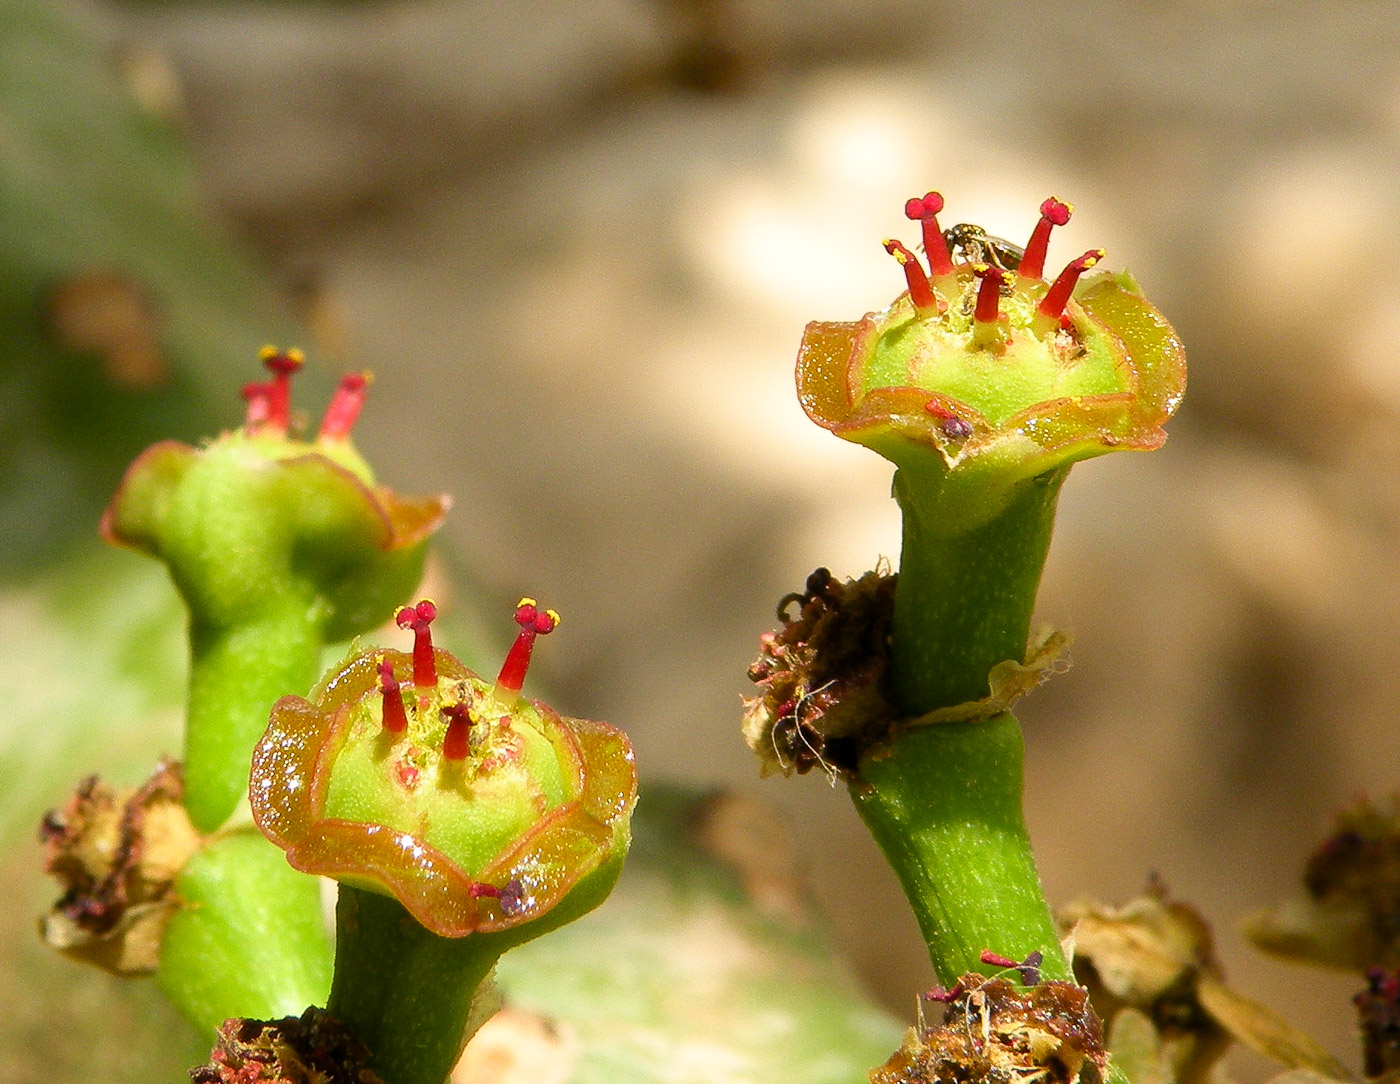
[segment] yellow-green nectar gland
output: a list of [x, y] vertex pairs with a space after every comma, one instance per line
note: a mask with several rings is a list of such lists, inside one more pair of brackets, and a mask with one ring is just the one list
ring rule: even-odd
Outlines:
[[[907, 300], [897, 300], [861, 375], [862, 394], [881, 387], [916, 386], [970, 404], [995, 427], [1028, 405], [1062, 396], [1103, 394], [1120, 390], [1112, 354], [1095, 329], [1069, 306], [1078, 279], [1104, 256], [1103, 249], [1093, 249], [1072, 261], [1050, 285], [1042, 277], [1051, 229], [1069, 222], [1072, 206], [1052, 196], [1041, 204], [1041, 216], [1014, 272], [982, 261], [956, 263], [936, 217], [945, 204], [938, 192], [906, 202], [906, 217], [921, 222], [929, 272], [902, 243], [889, 239], [882, 243], [901, 265], [908, 287]], [[942, 419], [947, 412], [939, 399], [930, 401], [929, 411]], [[967, 424], [954, 420], [955, 438]]]

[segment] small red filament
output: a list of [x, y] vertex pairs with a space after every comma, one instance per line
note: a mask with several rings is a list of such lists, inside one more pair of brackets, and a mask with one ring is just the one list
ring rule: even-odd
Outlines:
[[515, 618], [520, 630], [505, 660], [498, 676], [495, 689], [497, 693], [508, 692], [518, 696], [523, 685], [530, 661], [536, 636], [551, 633], [559, 623], [559, 615], [553, 610], [540, 611], [535, 600], [527, 597], [520, 600], [515, 612]]
[[886, 239], [883, 243], [885, 250], [896, 258], [903, 268], [911, 301], [920, 312], [937, 311], [938, 303], [922, 266], [916, 257], [900, 242]]
[[974, 314], [975, 321], [980, 324], [995, 324], [999, 317], [1000, 288], [1008, 278], [1008, 273], [1001, 269], [991, 265], [978, 263], [973, 266], [973, 273], [981, 280], [979, 287]]
[[394, 677], [392, 665], [387, 659], [383, 659], [378, 663], [379, 686], [382, 696], [382, 721], [384, 730], [393, 734], [399, 734], [406, 731], [408, 722], [400, 690], [400, 684]]
[[469, 888], [469, 895], [474, 899], [487, 898], [496, 899], [505, 915], [511, 916], [521, 913], [525, 908], [524, 887], [519, 878], [513, 878], [500, 888], [483, 882], [475, 882]]
[[415, 636], [413, 651], [413, 681], [416, 688], [434, 687], [438, 683], [431, 636], [430, 626], [437, 614], [437, 608], [431, 600], [424, 599], [415, 606], [401, 608], [396, 615], [396, 622], [401, 629], [413, 629]]
[[449, 760], [465, 760], [470, 752], [470, 733], [471, 721], [469, 709], [465, 704], [449, 704], [441, 708], [442, 712], [449, 720], [443, 747], [443, 756]]
[[269, 421], [271, 409], [272, 384], [250, 382], [241, 388], [241, 394], [247, 404], [245, 427], [250, 431], [256, 431]]
[[963, 982], [960, 978], [951, 989], [946, 989], [937, 984], [921, 995], [924, 1000], [950, 1004], [962, 996], [966, 991]]
[[349, 436], [363, 408], [367, 388], [373, 382], [372, 374], [367, 371], [346, 374], [341, 380], [323, 419], [319, 435], [319, 439], [341, 439]]
[[304, 355], [299, 349], [290, 349], [284, 352], [272, 346], [265, 346], [259, 354], [266, 368], [274, 374], [274, 379], [268, 387], [268, 425], [284, 430], [290, 425], [290, 377], [301, 368], [304, 362]]
[[1059, 320], [1081, 275], [1094, 266], [1105, 256], [1104, 249], [1095, 249], [1089, 251], [1069, 264], [1059, 275], [1037, 307], [1038, 314], [1053, 320]]
[[1053, 227], [1066, 225], [1073, 212], [1073, 206], [1052, 196], [1043, 202], [1040, 209], [1041, 217], [1034, 229], [1018, 268], [1020, 278], [1042, 279], [1050, 234]]
[[922, 222], [924, 248], [934, 277], [941, 278], [954, 272], [950, 253], [936, 217], [944, 208], [944, 200], [938, 192], [930, 191], [922, 199], [912, 198], [905, 203], [906, 218]]

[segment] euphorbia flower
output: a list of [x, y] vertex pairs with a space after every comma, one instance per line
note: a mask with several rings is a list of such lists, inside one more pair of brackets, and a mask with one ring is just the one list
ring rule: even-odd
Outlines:
[[193, 660], [185, 764], [187, 806], [198, 829], [211, 832], [229, 815], [246, 788], [246, 760], [264, 726], [269, 705], [288, 690], [309, 688], [318, 673], [323, 643], [348, 638], [379, 624], [386, 609], [415, 588], [421, 575], [426, 540], [440, 523], [449, 503], [445, 496], [403, 499], [379, 484], [351, 441], [351, 431], [363, 403], [369, 374], [354, 372], [343, 379], [313, 440], [295, 436], [290, 397], [291, 376], [302, 366], [301, 353], [267, 348], [262, 352], [271, 380], [245, 386], [246, 424], [198, 447], [170, 440], [153, 445], [131, 465], [103, 517], [100, 534], [109, 542], [143, 551], [165, 561], [189, 608]]
[[1180, 403], [1185, 383], [1184, 351], [1174, 331], [1126, 273], [1103, 272], [1080, 278], [1103, 258], [1103, 250], [1089, 250], [1048, 283], [1042, 273], [1051, 229], [1070, 220], [1070, 206], [1048, 198], [1018, 266], [1011, 270], [979, 257], [958, 263], [937, 223], [943, 197], [932, 192], [905, 205], [906, 216], [921, 222], [929, 270], [899, 241], [884, 242], [903, 268], [908, 288], [888, 309], [855, 322], [813, 322], [807, 326], [797, 365], [798, 394], [810, 418], [843, 437], [870, 447], [903, 468], [946, 474], [944, 485], [970, 495], [966, 515], [975, 522], [997, 512], [997, 496], [1024, 479], [1113, 449], [1153, 449], [1165, 439], [1162, 425]]
[[505, 930], [550, 914], [556, 926], [597, 904], [612, 886], [627, 848], [636, 783], [632, 749], [623, 733], [607, 725], [562, 717], [545, 705], [519, 696], [531, 642], [556, 627], [558, 616], [523, 598], [515, 614], [522, 629], [496, 683], [480, 678], [449, 653], [431, 646], [430, 623], [437, 609], [428, 601], [399, 610], [398, 624], [416, 634], [413, 653], [377, 649], [358, 654], [323, 681], [310, 700], [289, 695], [278, 702], [253, 759], [251, 797], [254, 820], [297, 869], [335, 878], [354, 887], [394, 897], [429, 931], [448, 938]]

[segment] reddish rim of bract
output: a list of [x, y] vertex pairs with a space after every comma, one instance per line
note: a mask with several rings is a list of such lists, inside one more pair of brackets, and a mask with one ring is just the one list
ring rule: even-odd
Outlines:
[[[1166, 440], [1163, 426], [1182, 400], [1186, 379], [1184, 348], [1172, 327], [1155, 307], [1111, 272], [1084, 281], [1073, 297], [1078, 317], [1096, 326], [1111, 342], [1123, 380], [1123, 390], [1107, 394], [1061, 397], [1033, 404], [994, 427], [977, 408], [953, 398], [912, 386], [891, 386], [860, 393], [862, 369], [892, 313], [874, 313], [854, 322], [812, 322], [806, 327], [795, 368], [798, 392], [803, 409], [814, 422], [855, 443], [884, 445], [890, 436], [938, 448], [950, 462], [966, 460], [1013, 436], [1026, 437], [1057, 463], [1117, 449], [1151, 450]], [[942, 421], [953, 416], [968, 424], [972, 432], [950, 436]]]
[[[411, 681], [412, 656], [402, 652], [377, 650], [354, 657], [322, 686], [315, 702], [289, 695], [273, 707], [268, 729], [253, 754], [250, 795], [254, 821], [269, 839], [287, 852], [289, 864], [304, 872], [328, 876], [392, 895], [426, 928], [446, 938], [507, 929], [546, 914], [580, 881], [616, 853], [637, 795], [633, 750], [622, 732], [604, 724], [562, 717], [544, 704], [532, 700], [571, 780], [570, 796], [473, 874], [418, 836], [382, 825], [323, 817], [330, 772], [353, 703], [366, 696], [379, 696], [379, 663], [388, 660], [399, 682]], [[506, 915], [498, 898], [473, 890], [474, 885], [504, 886], [515, 880], [521, 884], [521, 906]], [[451, 653], [435, 648], [437, 671], [444, 679], [477, 680]]]

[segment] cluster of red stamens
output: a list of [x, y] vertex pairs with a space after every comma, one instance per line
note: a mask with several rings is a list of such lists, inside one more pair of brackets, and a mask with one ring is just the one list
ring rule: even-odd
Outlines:
[[[937, 219], [945, 204], [939, 192], [928, 192], [924, 197], [911, 199], [904, 205], [907, 218], [921, 222], [924, 248], [932, 277], [913, 254], [897, 240], [884, 240], [884, 248], [902, 264], [911, 301], [922, 317], [947, 311], [949, 298], [960, 292], [951, 250]], [[1013, 284], [1020, 286], [1041, 282], [1051, 229], [1068, 223], [1073, 208], [1052, 196], [1041, 204], [1041, 213], [1015, 273], [984, 263], [971, 263], [970, 270], [980, 280], [974, 313], [974, 324], [987, 329], [998, 323], [1001, 293]], [[1103, 258], [1103, 249], [1093, 249], [1069, 264], [1054, 281], [1036, 307], [1036, 320], [1055, 327], [1064, 319], [1065, 308], [1080, 276]], [[979, 339], [990, 339], [985, 333]]]
[[[553, 610], [540, 610], [534, 599], [523, 598], [516, 608], [515, 619], [520, 629], [500, 671], [493, 694], [505, 706], [519, 697], [525, 679], [536, 637], [553, 631], [559, 624], [559, 615]], [[425, 599], [412, 606], [401, 607], [395, 618], [398, 627], [414, 632], [413, 661], [413, 685], [418, 690], [436, 689], [438, 678], [430, 627], [437, 614], [437, 607], [431, 600]], [[456, 703], [443, 706], [440, 710], [448, 722], [443, 752], [445, 759], [462, 760], [470, 754], [470, 732], [475, 715], [467, 703]], [[394, 676], [391, 662], [385, 659], [378, 662], [379, 688], [383, 702], [383, 726], [385, 731], [397, 735], [406, 731], [408, 724], [401, 693], [401, 684]], [[420, 693], [420, 707], [430, 702]]]
[[[266, 346], [259, 352], [263, 364], [272, 373], [272, 379], [266, 383], [252, 382], [243, 386], [242, 395], [247, 403], [245, 425], [250, 432], [270, 431], [285, 435], [291, 424], [291, 377], [303, 367], [305, 359], [302, 351], [294, 348], [284, 351], [272, 346]], [[364, 403], [366, 389], [373, 379], [369, 372], [355, 372], [343, 377], [324, 416], [317, 439], [332, 440], [348, 438], [358, 418]]]

